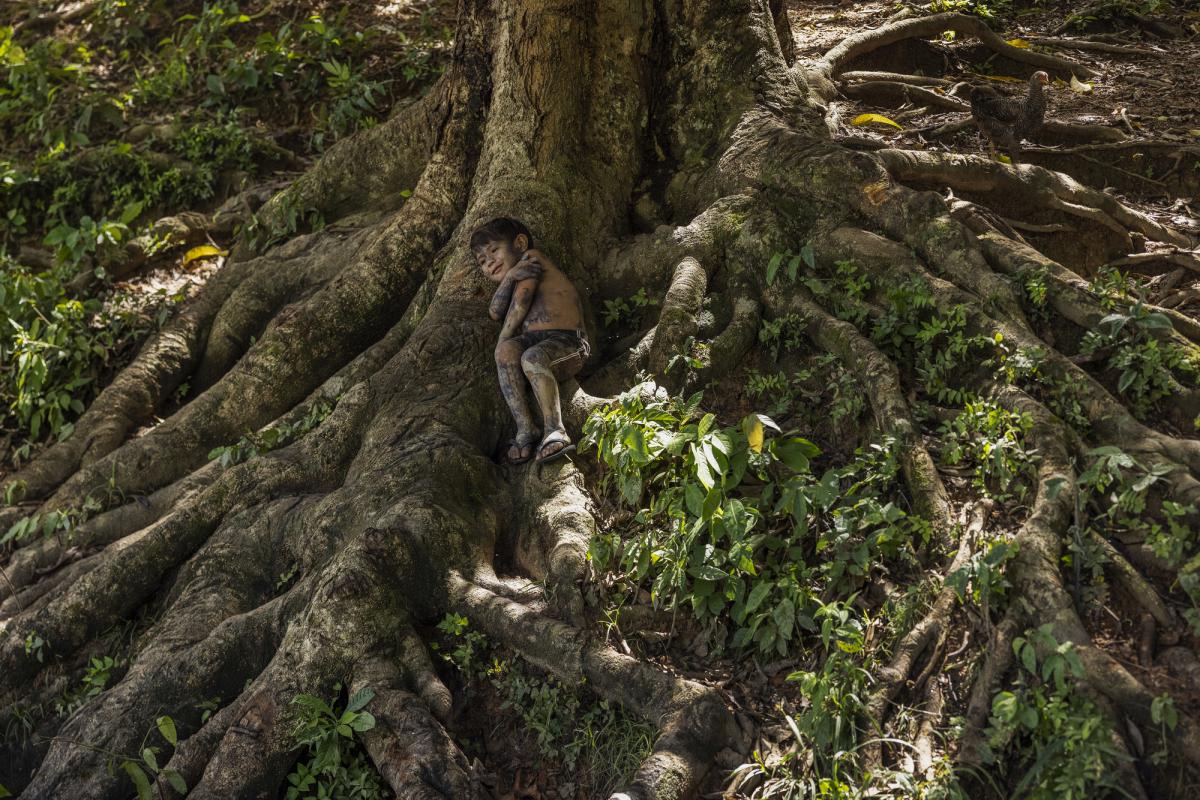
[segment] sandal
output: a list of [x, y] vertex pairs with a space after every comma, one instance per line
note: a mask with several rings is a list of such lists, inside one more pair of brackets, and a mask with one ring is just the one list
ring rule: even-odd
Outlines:
[[[523, 437], [519, 435], [515, 436], [507, 443], [501, 456], [502, 464], [513, 466], [526, 463], [533, 459], [535, 452], [535, 447], [540, 438], [540, 432], [535, 431], [531, 434]], [[509, 454], [516, 448], [518, 455], [515, 459]], [[528, 454], [524, 454], [527, 449]]]
[[[542, 441], [538, 449], [538, 453], [535, 460], [538, 464], [551, 462], [575, 450], [575, 446], [564, 431], [551, 431]], [[548, 454], [544, 453], [546, 448], [556, 444], [562, 447]]]

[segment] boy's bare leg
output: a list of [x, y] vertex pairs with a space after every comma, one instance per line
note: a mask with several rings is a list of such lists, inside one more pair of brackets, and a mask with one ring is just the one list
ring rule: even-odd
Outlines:
[[547, 341], [525, 350], [521, 358], [521, 367], [532, 388], [538, 403], [544, 426], [542, 444], [538, 453], [539, 460], [552, 456], [571, 445], [571, 441], [565, 430], [562, 419], [558, 380], [576, 374], [582, 366], [584, 360], [582, 352], [574, 352], [558, 342]]
[[534, 447], [541, 438], [525, 395], [526, 378], [522, 368], [523, 349], [521, 343], [514, 339], [509, 339], [500, 343], [495, 351], [499, 383], [502, 394], [517, 424], [517, 434], [505, 454], [505, 460], [511, 463], [519, 463], [527, 460], [533, 456]]

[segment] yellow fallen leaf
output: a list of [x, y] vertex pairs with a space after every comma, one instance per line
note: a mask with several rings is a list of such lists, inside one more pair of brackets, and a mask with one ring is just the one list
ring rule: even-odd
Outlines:
[[764, 427], [761, 421], [755, 418], [749, 426], [747, 437], [750, 449], [756, 453], [761, 453], [764, 439]]
[[223, 257], [228, 255], [228, 251], [220, 249], [212, 245], [200, 245], [187, 251], [184, 257], [184, 265], [198, 259], [203, 258], [217, 256]]
[[1023, 39], [1017, 38], [1007, 40], [1007, 44], [1013, 47], [1021, 49], [1029, 49], [1031, 46], [1029, 42]]
[[1189, 129], [1189, 134], [1193, 136], [1200, 137], [1200, 129]]
[[991, 81], [1011, 83], [1025, 83], [1026, 81], [1016, 77], [1000, 75], [989, 75], [985, 76], [981, 76]]
[[862, 126], [871, 123], [878, 123], [891, 126], [899, 130], [903, 130], [901, 125], [883, 115], [872, 113], [865, 113], [855, 117], [850, 124], [857, 126]]
[[1077, 93], [1090, 93], [1093, 88], [1092, 84], [1080, 81], [1072, 74], [1070, 81], [1070, 88]]
[[890, 188], [890, 181], [885, 179], [867, 185], [862, 191], [873, 205], [878, 205], [886, 198], [888, 189]]

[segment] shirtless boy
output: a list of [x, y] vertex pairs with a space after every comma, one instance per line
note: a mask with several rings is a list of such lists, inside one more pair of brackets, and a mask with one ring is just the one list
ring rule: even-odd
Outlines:
[[[492, 319], [503, 322], [495, 353], [501, 391], [517, 423], [517, 433], [508, 445], [503, 457], [507, 464], [523, 464], [536, 456], [538, 462], [550, 461], [575, 449], [562, 422], [558, 382], [578, 374], [589, 354], [579, 294], [566, 275], [533, 245], [532, 236], [524, 224], [509, 218], [496, 218], [474, 231], [469, 244], [484, 275], [499, 284], [488, 310]], [[539, 431], [526, 399], [525, 386], [531, 386], [544, 422], [544, 436]]]

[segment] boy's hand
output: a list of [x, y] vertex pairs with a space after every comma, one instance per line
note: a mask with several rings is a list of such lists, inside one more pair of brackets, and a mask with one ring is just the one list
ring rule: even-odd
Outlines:
[[540, 279], [544, 271], [544, 267], [536, 255], [526, 253], [505, 277], [507, 279], [511, 279], [513, 283], [529, 278]]

